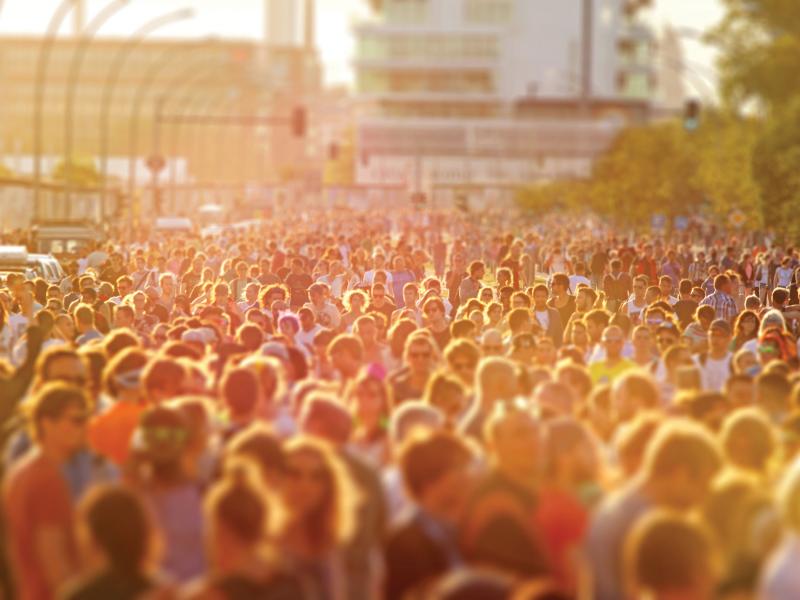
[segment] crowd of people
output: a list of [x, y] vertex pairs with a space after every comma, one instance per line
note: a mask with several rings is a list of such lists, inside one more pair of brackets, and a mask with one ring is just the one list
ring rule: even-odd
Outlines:
[[5, 597], [25, 600], [170, 598], [235, 599], [622, 599], [800, 598], [800, 485], [800, 382], [798, 352], [800, 256], [795, 248], [759, 235], [739, 235], [694, 224], [685, 232], [626, 235], [598, 222], [388, 210], [381, 212], [309, 212], [223, 232], [211, 240], [187, 234], [122, 236], [80, 251], [61, 282], [10, 274], [0, 285], [0, 429], [2, 500], [0, 571]]

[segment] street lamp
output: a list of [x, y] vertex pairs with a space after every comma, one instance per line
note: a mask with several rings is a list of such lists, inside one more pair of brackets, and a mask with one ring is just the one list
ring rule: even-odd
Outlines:
[[72, 184], [71, 180], [74, 124], [74, 104], [78, 81], [85, 54], [88, 47], [101, 27], [114, 15], [127, 5], [131, 0], [113, 0], [96, 15], [83, 31], [71, 63], [67, 84], [67, 91], [65, 109], [64, 149], [65, 175], [65, 202], [69, 203]]
[[62, 0], [61, 4], [55, 9], [48, 24], [37, 61], [34, 94], [34, 120], [33, 127], [34, 147], [33, 151], [34, 155], [34, 216], [39, 218], [41, 210], [41, 178], [43, 135], [43, 108], [47, 78], [47, 70], [52, 49], [58, 31], [67, 15], [75, 4], [76, 0]]
[[159, 29], [179, 21], [191, 18], [195, 14], [191, 8], [184, 8], [164, 15], [154, 19], [145, 24], [136, 31], [128, 42], [118, 50], [112, 62], [104, 88], [99, 120], [100, 142], [100, 171], [102, 184], [101, 203], [101, 217], [105, 219], [105, 209], [108, 190], [107, 180], [108, 176], [109, 132], [109, 114], [119, 76], [123, 70], [126, 62], [132, 51], [136, 48], [150, 35]]

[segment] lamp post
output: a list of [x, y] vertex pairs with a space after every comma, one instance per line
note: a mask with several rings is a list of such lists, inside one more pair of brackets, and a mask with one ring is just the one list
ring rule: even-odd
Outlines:
[[112, 17], [128, 4], [131, 0], [111, 0], [90, 22], [82, 33], [71, 62], [67, 83], [65, 110], [64, 139], [65, 187], [65, 199], [68, 211], [72, 185], [71, 181], [74, 126], [74, 106], [77, 84], [86, 51], [101, 27]]
[[43, 107], [47, 80], [46, 76], [52, 49], [57, 33], [65, 18], [74, 5], [76, 0], [63, 0], [54, 11], [48, 24], [37, 61], [34, 91], [34, 118], [33, 129], [34, 179], [33, 183], [34, 197], [34, 214], [37, 219], [41, 212], [41, 179], [43, 135]]
[[100, 142], [100, 171], [102, 184], [101, 201], [101, 218], [105, 220], [105, 209], [108, 191], [107, 180], [108, 176], [109, 132], [110, 125], [109, 116], [114, 94], [120, 73], [123, 71], [125, 64], [132, 51], [136, 48], [150, 35], [159, 29], [176, 22], [190, 18], [195, 14], [191, 8], [183, 8], [153, 19], [138, 29], [127, 43], [117, 51], [110, 67], [104, 88], [99, 120]]

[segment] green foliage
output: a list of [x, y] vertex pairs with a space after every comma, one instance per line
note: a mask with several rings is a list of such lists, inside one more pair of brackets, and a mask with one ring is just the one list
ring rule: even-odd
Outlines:
[[596, 161], [591, 181], [585, 182], [566, 181], [527, 187], [520, 191], [517, 199], [520, 206], [536, 212], [560, 209], [583, 211], [589, 210], [609, 218], [621, 226], [634, 228], [648, 227], [653, 214], [660, 213], [671, 219], [676, 216], [690, 216], [700, 212], [724, 222], [735, 208], [747, 215], [748, 227], [758, 227], [762, 222], [761, 191], [754, 178], [751, 159], [758, 138], [759, 126], [757, 122], [708, 112], [695, 132], [687, 133], [678, 121], [669, 121], [625, 129], [609, 150]]
[[554, 211], [575, 210], [585, 205], [590, 193], [589, 182], [570, 180], [534, 184], [518, 189], [516, 196], [516, 202], [520, 207], [535, 213], [544, 213]]
[[793, 243], [800, 239], [800, 221], [797, 217], [800, 206], [800, 97], [793, 100], [785, 110], [769, 120], [753, 154], [753, 169], [764, 196], [763, 211], [765, 223], [776, 226], [777, 232], [784, 233]]
[[68, 169], [66, 160], [60, 160], [53, 169], [52, 178], [57, 181], [68, 182], [75, 186], [88, 188], [93, 187], [98, 187], [101, 183], [101, 177], [98, 171], [93, 158], [89, 157], [74, 157]]
[[800, 94], [800, 80], [796, 76], [800, 69], [800, 13], [796, 0], [725, 0], [726, 16], [720, 24], [708, 34], [707, 39], [719, 48], [723, 98], [734, 107], [740, 107], [754, 100], [768, 110], [778, 107]]

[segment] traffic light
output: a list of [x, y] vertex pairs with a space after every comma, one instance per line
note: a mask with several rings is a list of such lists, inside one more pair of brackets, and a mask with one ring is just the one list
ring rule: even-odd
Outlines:
[[307, 128], [307, 116], [305, 107], [300, 106], [293, 109], [291, 120], [291, 124], [292, 132], [295, 137], [305, 137]]
[[690, 100], [685, 103], [683, 123], [685, 131], [692, 132], [697, 130], [700, 124], [700, 120], [701, 106], [699, 101], [695, 100]]

